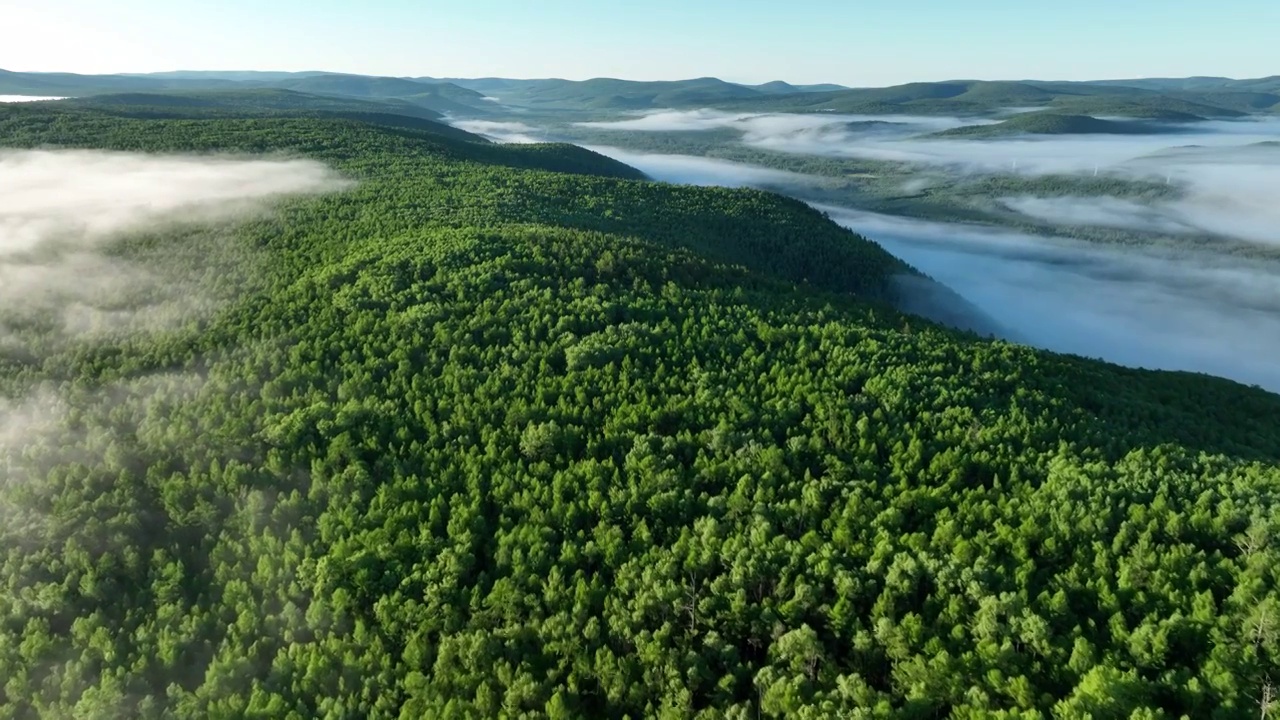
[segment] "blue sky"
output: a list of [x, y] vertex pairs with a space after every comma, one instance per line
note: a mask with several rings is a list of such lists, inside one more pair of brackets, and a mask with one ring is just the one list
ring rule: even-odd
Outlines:
[[0, 0], [6, 27], [0, 38], [0, 69], [97, 73], [198, 69], [324, 70], [392, 75], [671, 79], [713, 75], [735, 81], [835, 82], [864, 86], [960, 78], [1096, 79], [1147, 76], [1223, 75], [1243, 78], [1280, 74], [1280, 0], [1261, 0], [717, 0], [165, 0]]

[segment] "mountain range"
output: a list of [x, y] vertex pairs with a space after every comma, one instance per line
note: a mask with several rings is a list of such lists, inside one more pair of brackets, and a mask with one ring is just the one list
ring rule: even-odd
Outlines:
[[502, 108], [600, 113], [708, 107], [749, 112], [834, 112], [864, 114], [982, 115], [1014, 108], [1033, 108], [1069, 114], [1182, 122], [1280, 113], [1280, 76], [1243, 80], [1213, 78], [1109, 80], [1084, 82], [963, 80], [913, 83], [885, 88], [849, 88], [833, 84], [795, 85], [779, 80], [758, 85], [738, 84], [711, 77], [674, 81], [639, 81], [605, 78], [583, 80], [482, 78], [384, 77], [315, 71], [299, 72], [186, 71], [150, 74], [100, 75], [0, 71], [0, 94], [65, 97], [127, 92], [186, 92], [216, 90], [280, 89], [319, 95], [397, 101], [452, 116], [484, 117]]

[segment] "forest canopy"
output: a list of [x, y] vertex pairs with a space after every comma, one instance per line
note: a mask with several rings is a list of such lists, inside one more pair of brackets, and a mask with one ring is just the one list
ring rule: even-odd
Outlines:
[[[431, 129], [304, 113], [183, 107], [179, 118], [44, 104], [0, 108], [0, 146], [159, 155], [288, 157], [321, 163], [348, 182], [321, 194], [280, 199], [232, 221], [150, 225], [114, 234], [91, 250], [102, 266], [135, 283], [40, 291], [92, 304], [95, 331], [68, 331], [68, 304], [14, 300], [0, 305], [0, 717], [659, 717], [1258, 718], [1261, 692], [1280, 676], [1280, 397], [1209, 376], [1135, 370], [957, 333], [892, 308], [891, 280], [910, 268], [801, 203], [764, 192], [661, 185], [610, 159], [567, 145], [501, 146]], [[72, 256], [57, 243], [0, 256], [0, 270], [50, 268]]]

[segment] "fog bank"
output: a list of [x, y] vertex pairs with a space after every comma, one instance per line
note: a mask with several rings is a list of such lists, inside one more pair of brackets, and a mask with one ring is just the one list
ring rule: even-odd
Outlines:
[[[207, 306], [197, 289], [173, 282], [167, 268], [148, 265], [109, 252], [112, 241], [126, 234], [168, 228], [180, 232], [218, 232], [220, 224], [262, 213], [272, 199], [343, 189], [348, 183], [323, 165], [312, 161], [276, 161], [164, 156], [90, 151], [4, 151], [0, 153], [0, 350], [16, 347], [20, 327], [28, 327], [27, 338], [57, 331], [68, 337], [111, 331], [171, 326]], [[61, 328], [48, 327], [55, 320]]]
[[532, 144], [546, 141], [539, 134], [539, 130], [524, 123], [516, 122], [479, 120], [451, 120], [450, 124], [459, 129], [476, 134], [496, 142], [518, 144]]
[[1221, 260], [1106, 248], [1062, 239], [1049, 239], [972, 225], [930, 223], [823, 206], [834, 220], [880, 243], [885, 249], [950, 287], [1015, 334], [1018, 340], [1050, 350], [1099, 358], [1134, 367], [1202, 372], [1280, 391], [1280, 285], [1276, 267]]
[[800, 185], [813, 184], [817, 179], [807, 175], [717, 159], [686, 155], [641, 153], [608, 146], [583, 145], [588, 149], [629, 165], [660, 181], [681, 184], [732, 187], [766, 187], [778, 185]]
[[944, 116], [884, 115], [865, 115], [822, 113], [730, 113], [704, 109], [683, 111], [669, 110], [648, 112], [629, 119], [574, 123], [579, 127], [623, 131], [682, 132], [728, 128], [740, 131], [748, 144], [754, 144], [789, 141], [800, 144], [821, 139], [832, 140], [858, 138], [868, 129], [896, 130], [896, 134], [906, 136], [970, 125], [992, 124], [994, 120], [975, 118], [964, 119]]

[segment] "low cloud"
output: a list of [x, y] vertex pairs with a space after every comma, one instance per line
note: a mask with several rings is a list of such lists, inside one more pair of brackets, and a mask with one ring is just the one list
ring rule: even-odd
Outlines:
[[455, 120], [450, 123], [459, 129], [476, 134], [497, 142], [516, 144], [533, 144], [547, 141], [540, 134], [539, 130], [526, 124], [518, 122], [478, 120]]
[[[191, 268], [165, 266], [176, 247], [180, 266], [190, 262], [213, 264], [228, 223], [264, 213], [275, 199], [344, 189], [349, 183], [316, 162], [181, 157], [82, 151], [0, 152], [0, 361], [38, 364], [41, 352], [57, 352], [68, 342], [95, 344], [107, 338], [171, 327], [211, 310], [217, 299], [204, 296], [195, 282], [182, 282]], [[0, 490], [39, 476], [51, 465], [62, 462], [94, 462], [116, 438], [143, 446], [164, 440], [168, 406], [199, 393], [204, 378], [184, 373], [150, 375], [95, 389], [72, 384], [31, 386], [0, 398]], [[121, 403], [143, 409], [125, 415], [142, 420], [122, 434], [85, 435], [76, 429], [90, 417], [108, 418]], [[13, 504], [13, 498], [0, 493], [0, 514], [7, 528], [39, 519]], [[116, 241], [146, 236], [146, 246], [123, 253]], [[182, 242], [201, 240], [199, 255], [182, 250]]]
[[1178, 194], [1174, 199], [1137, 202], [1101, 197], [1007, 198], [1002, 201], [1007, 207], [1039, 220], [1060, 225], [1095, 225], [1151, 232], [1224, 236], [1257, 244], [1280, 245], [1280, 203], [1276, 200], [1280, 187], [1280, 149], [1254, 145], [1241, 154], [1241, 148], [1226, 148], [1221, 154], [1211, 147], [1194, 154], [1174, 153], [1165, 157], [1147, 158], [1125, 169], [1130, 176], [1162, 176], [1177, 187]]
[[681, 132], [709, 130], [735, 126], [748, 119], [762, 117], [759, 113], [747, 113], [731, 114], [710, 110], [692, 110], [686, 111], [664, 110], [666, 111], [648, 112], [623, 120], [580, 122], [575, 126], [598, 129], [626, 131]]
[[8, 477], [16, 459], [13, 454], [20, 451], [34, 436], [44, 435], [52, 432], [67, 413], [67, 403], [52, 387], [41, 387], [33, 390], [20, 400], [12, 400], [0, 397], [0, 461], [5, 461], [0, 466], [0, 477]]
[[220, 233], [223, 224], [262, 213], [274, 199], [343, 189], [347, 183], [320, 163], [300, 160], [285, 161], [163, 156], [89, 151], [0, 151], [0, 341], [0, 352], [31, 353], [31, 340], [46, 346], [54, 340], [91, 339], [102, 335], [170, 327], [208, 309], [210, 302], [189, 285], [175, 280], [172, 270], [110, 251], [115, 241], [129, 234], [163, 231], [176, 243], [199, 234]]
[[580, 127], [602, 130], [656, 132], [684, 132], [729, 129], [741, 132], [741, 143], [760, 148], [792, 153], [826, 155], [835, 147], [877, 139], [904, 138], [972, 124], [989, 124], [993, 120], [903, 115], [858, 115], [819, 113], [727, 113], [706, 109], [683, 111], [658, 111], [623, 120], [574, 123]]
[[61, 100], [67, 98], [61, 97], [28, 96], [14, 95], [0, 95], [0, 103], [9, 103], [30, 102], [56, 100]]
[[933, 223], [823, 206], [834, 220], [881, 244], [887, 250], [953, 289], [1011, 332], [1017, 340], [1059, 352], [1095, 357], [1135, 367], [1202, 372], [1280, 391], [1280, 287], [1275, 280], [1275, 268], [1242, 263], [1205, 254], [1190, 256], [1097, 246], [1059, 238], [1045, 238], [974, 225]]
[[1032, 218], [1060, 226], [1094, 226], [1182, 234], [1195, 232], [1197, 228], [1169, 216], [1167, 208], [1163, 205], [1159, 207], [1134, 201], [1107, 197], [1065, 197], [1045, 198], [1029, 196], [1002, 199], [1001, 204], [1010, 209]]
[[[780, 121], [756, 125], [753, 133], [743, 134], [746, 143], [790, 153], [914, 163], [972, 173], [1017, 173], [1028, 175], [1122, 171], [1163, 178], [1170, 168], [1189, 164], [1183, 160], [1172, 162], [1157, 157], [1173, 148], [1192, 146], [1226, 152], [1236, 151], [1242, 160], [1256, 148], [1240, 152], [1244, 146], [1280, 138], [1280, 119], [1207, 122], [1167, 127], [1173, 131], [1147, 135], [1067, 135], [1021, 136], [993, 139], [922, 139], [921, 132], [993, 122], [952, 118], [920, 118], [887, 116], [843, 117], [844, 123], [874, 121], [902, 123], [900, 131], [892, 134], [852, 133], [834, 123], [819, 123], [812, 127], [838, 131], [819, 134], [796, 133], [797, 128]], [[1199, 162], [1214, 163], [1211, 153]]]
[[579, 123], [595, 129], [660, 132], [731, 128], [741, 132], [741, 143], [761, 149], [795, 154], [903, 163], [916, 166], [923, 173], [945, 172], [951, 175], [1099, 175], [1125, 180], [1145, 180], [1168, 184], [1181, 196], [1174, 201], [1139, 203], [1103, 198], [1078, 199], [1004, 198], [1006, 206], [1043, 222], [1066, 225], [1097, 225], [1160, 233], [1194, 233], [1224, 236], [1255, 243], [1280, 243], [1280, 202], [1275, 201], [1280, 182], [1280, 146], [1266, 142], [1280, 140], [1280, 118], [1216, 121], [1164, 126], [1165, 132], [1146, 135], [1077, 135], [1023, 136], [993, 139], [924, 139], [920, 136], [938, 130], [995, 121], [941, 117], [835, 115], [823, 113], [795, 114], [732, 114], [709, 110], [657, 112], [613, 122]]
[[770, 187], [783, 185], [812, 184], [817, 179], [806, 175], [723, 160], [684, 155], [637, 153], [614, 147], [587, 145], [586, 148], [629, 165], [660, 181], [682, 184], [731, 187]]
[[[48, 497], [57, 491], [57, 483], [49, 484], [49, 470], [74, 463], [102, 470], [124, 460], [171, 456], [181, 451], [171, 430], [175, 414], [205, 391], [206, 378], [194, 373], [160, 373], [127, 379], [99, 387], [46, 383], [30, 389], [22, 399], [12, 400], [0, 396], [0, 549], [19, 547], [38, 549], [45, 543], [62, 544], [57, 536], [80, 525], [74, 516], [54, 519], [48, 512]], [[90, 548], [93, 552], [124, 551], [115, 538], [84, 536], [82, 540], [101, 543]], [[81, 522], [95, 512], [92, 508], [84, 508]]]
[[43, 243], [64, 240], [75, 246], [91, 245], [117, 234], [159, 222], [203, 222], [233, 219], [259, 207], [260, 200], [338, 189], [344, 183], [323, 164], [304, 160], [274, 161], [160, 156], [90, 151], [0, 151], [0, 255], [25, 251]]

